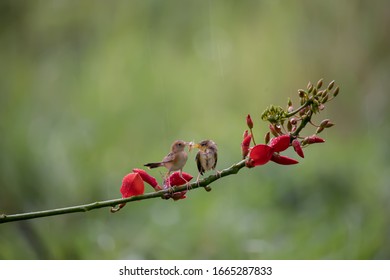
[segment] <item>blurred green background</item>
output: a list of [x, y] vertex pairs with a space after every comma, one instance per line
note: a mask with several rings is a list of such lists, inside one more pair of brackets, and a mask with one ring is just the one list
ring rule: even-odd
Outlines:
[[[155, 199], [129, 204], [117, 214], [110, 214], [108, 208], [92, 211], [0, 225], [0, 259], [390, 259], [390, 174], [389, 131], [390, 7], [389, 1], [277, 1], [273, 0], [251, 1], [43, 1], [0, 1], [0, 213], [20, 213], [75, 205], [120, 197], [119, 189], [123, 176], [147, 162], [159, 160], [166, 155], [174, 139], [192, 140], [213, 139], [219, 146], [219, 170], [240, 160], [240, 145], [246, 114], [250, 113], [255, 123], [255, 132], [259, 143], [267, 130], [267, 124], [260, 121], [260, 114], [270, 104], [285, 106], [288, 96], [297, 103], [297, 90], [323, 77], [326, 84], [335, 79], [342, 92], [316, 120], [330, 118], [337, 125], [321, 134], [327, 143], [307, 147], [304, 157], [297, 166], [282, 166], [272, 163], [216, 181], [210, 194], [200, 190], [190, 192], [187, 199], [175, 202]], [[185, 171], [196, 175], [195, 153], [191, 153]], [[152, 170], [151, 174], [160, 178], [160, 170]]]

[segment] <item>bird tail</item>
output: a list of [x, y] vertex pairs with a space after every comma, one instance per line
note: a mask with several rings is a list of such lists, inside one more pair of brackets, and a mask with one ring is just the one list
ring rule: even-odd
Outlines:
[[164, 165], [163, 164], [162, 162], [159, 162], [155, 163], [148, 163], [143, 165], [151, 169], [156, 168]]

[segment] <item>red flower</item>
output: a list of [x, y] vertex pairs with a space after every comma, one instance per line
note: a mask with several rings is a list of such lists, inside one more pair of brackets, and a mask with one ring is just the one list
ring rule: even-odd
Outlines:
[[141, 176], [137, 173], [131, 173], [126, 175], [123, 179], [121, 188], [120, 189], [121, 194], [122, 192], [122, 197], [125, 198], [132, 196], [140, 195], [144, 193], [144, 183]]
[[[143, 181], [141, 176], [137, 173], [130, 173], [125, 176], [124, 177], [122, 181], [122, 185], [120, 189], [121, 195], [122, 193], [122, 198], [127, 198], [133, 196], [140, 195], [144, 193], [144, 181]], [[126, 203], [122, 203], [120, 204], [112, 207], [110, 211], [114, 213], [118, 211], [126, 205]]]
[[260, 144], [255, 146], [250, 150], [249, 157], [251, 165], [255, 166], [264, 164], [271, 160], [273, 152], [273, 148], [272, 148], [268, 145], [262, 144]]
[[[168, 186], [172, 186], [171, 187], [175, 186], [179, 186], [185, 184], [190, 181], [192, 180], [193, 176], [187, 173], [183, 172], [182, 171], [182, 176], [180, 176], [180, 172], [175, 172], [171, 174], [168, 179]], [[177, 192], [172, 195], [172, 199], [177, 200], [186, 198], [186, 195], [185, 195], [187, 191], [183, 191], [181, 192]]]
[[246, 163], [246, 167], [252, 167], [265, 164], [271, 160], [279, 164], [286, 165], [295, 164], [299, 162], [289, 157], [279, 155], [279, 153], [285, 150], [289, 147], [290, 143], [290, 135], [282, 135], [272, 139], [268, 145], [260, 144], [255, 146], [251, 149], [249, 154], [249, 158]]
[[158, 185], [158, 184], [157, 180], [153, 177], [150, 175], [145, 171], [141, 169], [133, 169], [133, 172], [138, 173], [141, 177], [143, 181], [147, 183], [155, 189], [155, 191], [159, 191], [163, 189]]

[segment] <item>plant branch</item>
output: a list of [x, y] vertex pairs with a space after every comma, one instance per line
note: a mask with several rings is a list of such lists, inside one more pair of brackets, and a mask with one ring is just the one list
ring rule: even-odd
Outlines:
[[101, 201], [75, 206], [53, 209], [40, 211], [15, 214], [0, 214], [0, 223], [4, 223], [38, 218], [72, 213], [81, 212], [85, 212], [101, 208], [112, 207], [119, 204], [155, 198], [159, 197], [164, 198], [166, 195], [187, 190], [187, 188], [192, 189], [196, 189], [202, 187], [206, 187], [213, 182], [230, 175], [239, 173], [237, 172], [245, 166], [245, 160], [243, 160], [218, 173], [220, 174], [211, 175], [203, 179], [198, 182], [194, 182], [189, 185], [189, 188], [186, 184], [179, 186], [172, 187], [171, 190], [167, 189], [159, 191], [126, 198], [116, 199]]

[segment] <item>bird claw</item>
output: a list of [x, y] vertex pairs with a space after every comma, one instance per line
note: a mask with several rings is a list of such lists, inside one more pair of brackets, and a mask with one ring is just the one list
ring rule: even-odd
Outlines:
[[187, 189], [187, 191], [189, 191], [193, 189], [193, 188], [190, 183], [190, 182], [187, 181], [186, 185]]

